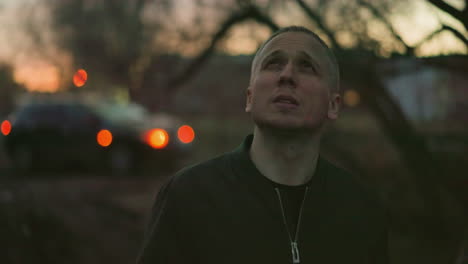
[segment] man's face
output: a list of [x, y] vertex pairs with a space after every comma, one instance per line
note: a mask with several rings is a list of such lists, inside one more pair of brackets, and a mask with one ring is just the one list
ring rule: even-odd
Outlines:
[[267, 127], [284, 130], [318, 131], [327, 119], [336, 119], [341, 98], [338, 93], [333, 92], [332, 82], [334, 73], [325, 48], [313, 37], [301, 32], [285, 32], [275, 37], [266, 45], [258, 56], [256, 63], [253, 67], [251, 82], [247, 91], [247, 97], [246, 112], [250, 113], [257, 126], [262, 127]]

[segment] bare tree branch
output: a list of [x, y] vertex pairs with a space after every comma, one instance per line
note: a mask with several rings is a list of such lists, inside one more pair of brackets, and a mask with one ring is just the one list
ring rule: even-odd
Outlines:
[[447, 25], [442, 25], [438, 30], [434, 31], [430, 34], [420, 41], [415, 45], [414, 46], [415, 49], [420, 47], [421, 45], [430, 40], [440, 33], [447, 30], [451, 32], [459, 39], [468, 47], [468, 39], [461, 33], [455, 29]]
[[216, 33], [214, 35], [208, 47], [202, 52], [179, 74], [178, 74], [168, 82], [167, 89], [175, 90], [188, 80], [199, 71], [201, 67], [211, 55], [214, 51], [216, 45], [226, 34], [234, 25], [249, 19], [252, 19], [259, 23], [267, 26], [273, 31], [279, 30], [279, 26], [274, 23], [269, 16], [264, 15], [257, 7], [253, 5], [249, 5], [238, 12], [234, 13], [223, 22]]
[[451, 32], [459, 39], [468, 47], [468, 40], [465, 36], [465, 35], [460, 32], [452, 27], [451, 27], [447, 25], [443, 25], [442, 28], [443, 30], [447, 30]]
[[444, 28], [442, 27], [438, 29], [439, 30], [434, 31], [430, 34], [420, 41], [415, 45], [415, 48], [419, 48], [421, 45], [430, 40], [438, 34], [444, 31]]
[[453, 17], [461, 22], [468, 31], [468, 7], [465, 3], [465, 10], [461, 11], [446, 3], [445, 1], [441, 0], [427, 0], [428, 2], [432, 4], [436, 7], [452, 16]]
[[393, 36], [396, 39], [403, 45], [405, 46], [406, 50], [406, 55], [414, 56], [414, 47], [409, 46], [401, 37], [401, 35], [395, 31], [394, 27], [391, 24], [379, 10], [371, 4], [367, 2], [361, 0], [357, 3], [365, 8], [366, 8], [377, 18], [383, 23]]
[[341, 47], [336, 40], [336, 39], [331, 30], [325, 25], [321, 16], [316, 13], [302, 0], [296, 0], [297, 4], [300, 6], [310, 19], [314, 21], [320, 29], [322, 31], [326, 34], [332, 45], [335, 49], [339, 50], [343, 49]]

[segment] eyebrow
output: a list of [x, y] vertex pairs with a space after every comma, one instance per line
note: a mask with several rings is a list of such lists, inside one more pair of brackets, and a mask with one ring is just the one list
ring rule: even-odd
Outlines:
[[284, 51], [278, 50], [276, 50], [274, 51], [266, 56], [266, 57], [262, 59], [261, 64], [262, 65], [271, 58], [274, 57], [284, 55]]
[[[312, 63], [317, 70], [321, 70], [321, 68], [319, 64], [316, 60], [307, 53], [304, 51], [299, 51], [298, 53], [298, 57], [303, 58], [304, 58]], [[269, 60], [270, 58], [278, 56], [282, 56], [286, 53], [284, 51], [280, 50], [275, 50], [262, 59], [260, 66], [263, 66], [265, 62]]]

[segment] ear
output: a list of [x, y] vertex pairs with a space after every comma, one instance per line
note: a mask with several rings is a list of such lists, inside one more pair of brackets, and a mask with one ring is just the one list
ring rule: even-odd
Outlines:
[[250, 113], [251, 109], [252, 99], [252, 94], [251, 87], [249, 86], [246, 91], [246, 105], [245, 112]]
[[338, 115], [340, 108], [342, 100], [342, 99], [339, 93], [331, 93], [329, 102], [328, 113], [328, 118], [331, 120], [336, 120], [338, 117]]

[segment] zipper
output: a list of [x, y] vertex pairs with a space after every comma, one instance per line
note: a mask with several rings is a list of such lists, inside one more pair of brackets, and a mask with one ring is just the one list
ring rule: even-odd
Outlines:
[[279, 188], [276, 187], [275, 189], [279, 202], [283, 220], [289, 239], [291, 247], [292, 257], [292, 263], [295, 264], [299, 264], [300, 262], [300, 257], [298, 245], [297, 240], [298, 242], [298, 237], [299, 233], [303, 210], [304, 205], [308, 190], [308, 186], [306, 186], [302, 202], [300, 207], [299, 214], [296, 226], [296, 230], [294, 236], [294, 241], [292, 238], [291, 233], [288, 226], [285, 214], [285, 212]]

